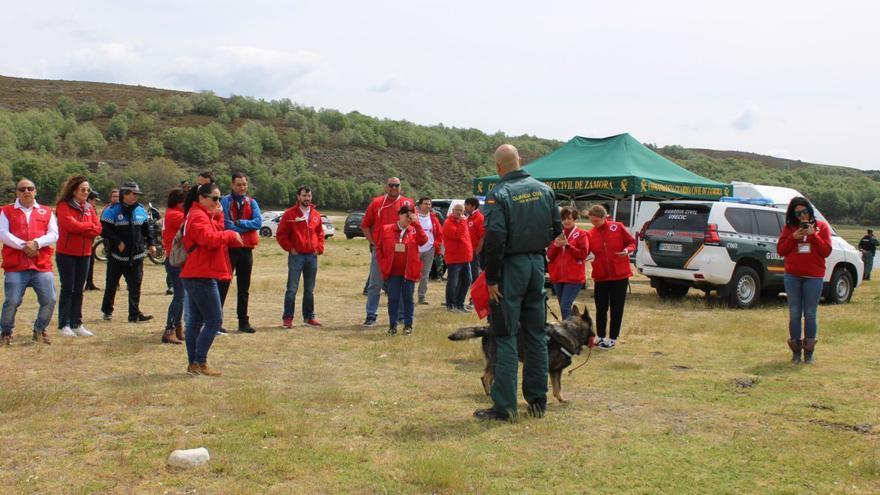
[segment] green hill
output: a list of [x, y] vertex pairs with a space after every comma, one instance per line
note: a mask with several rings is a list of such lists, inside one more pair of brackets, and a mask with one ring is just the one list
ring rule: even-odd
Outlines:
[[[138, 180], [150, 200], [161, 200], [167, 190], [202, 169], [213, 169], [221, 178], [238, 169], [250, 174], [254, 195], [267, 205], [287, 205], [299, 184], [311, 185], [319, 205], [330, 208], [361, 209], [369, 197], [380, 192], [383, 179], [393, 174], [403, 179], [407, 194], [462, 197], [470, 193], [471, 178], [493, 172], [492, 151], [503, 142], [515, 143], [527, 162], [556, 149], [562, 142], [529, 136], [490, 135], [479, 130], [421, 125], [299, 105], [286, 99], [268, 101], [240, 96], [221, 98], [209, 93], [191, 93], [128, 85], [67, 81], [35, 80], [0, 76], [0, 182], [11, 183], [13, 177], [26, 175], [35, 180], [41, 192], [41, 200], [48, 203], [68, 174], [87, 171], [95, 188], [104, 193], [124, 179]], [[738, 180], [795, 187], [811, 197], [834, 221], [880, 222], [880, 173], [791, 161], [747, 153], [689, 149], [669, 146], [655, 149], [676, 162], [704, 176], [719, 180]]]

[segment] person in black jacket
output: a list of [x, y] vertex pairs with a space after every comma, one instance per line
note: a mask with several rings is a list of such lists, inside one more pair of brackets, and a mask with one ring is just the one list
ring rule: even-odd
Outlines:
[[108, 260], [105, 291], [102, 304], [103, 319], [108, 321], [112, 319], [114, 300], [120, 277], [124, 277], [128, 286], [129, 311], [128, 322], [150, 321], [153, 317], [142, 313], [139, 308], [140, 294], [143, 275], [143, 261], [149, 251], [152, 255], [155, 251], [151, 230], [148, 224], [148, 213], [138, 201], [141, 190], [135, 182], [126, 182], [120, 189], [120, 202], [106, 207], [101, 216], [102, 236], [108, 243]]
[[872, 229], [868, 229], [866, 234], [860, 241], [858, 246], [861, 253], [864, 266], [863, 280], [870, 280], [871, 272], [873, 268], [873, 262], [876, 255], [876, 249], [879, 243], [880, 244], [874, 234]]

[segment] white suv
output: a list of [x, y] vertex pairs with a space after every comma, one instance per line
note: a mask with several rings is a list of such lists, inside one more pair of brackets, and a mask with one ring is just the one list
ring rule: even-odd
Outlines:
[[[713, 290], [728, 301], [730, 307], [749, 308], [757, 304], [762, 296], [775, 296], [784, 291], [784, 261], [776, 252], [778, 237], [784, 225], [784, 211], [777, 208], [736, 202], [686, 201], [660, 202], [658, 211], [639, 231], [636, 259], [637, 270], [648, 277], [661, 298], [677, 298], [685, 296], [691, 287], [708, 292]], [[826, 261], [825, 287], [822, 295], [827, 303], [847, 303], [861, 280], [864, 266], [858, 251], [835, 233], [832, 228], [832, 252]]]

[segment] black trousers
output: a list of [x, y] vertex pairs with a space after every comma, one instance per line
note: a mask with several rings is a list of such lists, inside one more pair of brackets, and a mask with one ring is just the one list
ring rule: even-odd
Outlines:
[[58, 302], [58, 329], [68, 326], [72, 328], [79, 327], [82, 323], [82, 313], [83, 293], [91, 260], [91, 256], [76, 256], [57, 253], [56, 260], [61, 286]]
[[[251, 283], [251, 277], [253, 265], [253, 249], [247, 248], [230, 248], [229, 253], [233, 275], [235, 276], [237, 285], [237, 316], [240, 323], [248, 323], [248, 312], [249, 290]], [[219, 283], [221, 299], [221, 303], [225, 308], [225, 301], [232, 281], [224, 281]]]
[[115, 297], [119, 284], [120, 278], [124, 276], [128, 289], [128, 315], [129, 319], [136, 317], [140, 314], [139, 305], [143, 275], [143, 261], [142, 259], [131, 264], [116, 260], [110, 256], [107, 263], [106, 285], [101, 309], [104, 314], [113, 314]]
[[608, 319], [608, 311], [610, 306], [611, 319], [610, 326], [610, 338], [615, 340], [619, 337], [622, 321], [628, 286], [628, 279], [620, 280], [595, 282], [594, 287], [594, 298], [596, 309], [596, 313], [595, 317], [596, 325], [595, 331], [598, 338], [605, 338], [606, 334], [606, 323]]

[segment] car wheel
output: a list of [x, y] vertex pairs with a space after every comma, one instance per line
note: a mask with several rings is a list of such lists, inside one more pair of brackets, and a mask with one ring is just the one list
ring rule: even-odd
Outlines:
[[353, 235], [347, 234], [346, 233], [346, 238], [349, 240], [353, 239], [354, 237]]
[[853, 279], [849, 271], [842, 267], [838, 267], [833, 271], [826, 297], [826, 302], [832, 304], [841, 304], [850, 302], [853, 291]]
[[740, 266], [735, 271], [732, 279], [730, 283], [730, 292], [728, 298], [728, 306], [732, 308], [748, 309], [753, 307], [760, 301], [761, 285], [760, 278], [755, 270], [747, 266]]
[[268, 227], [262, 227], [260, 230], [260, 235], [264, 237], [272, 237], [272, 232], [270, 228]]

